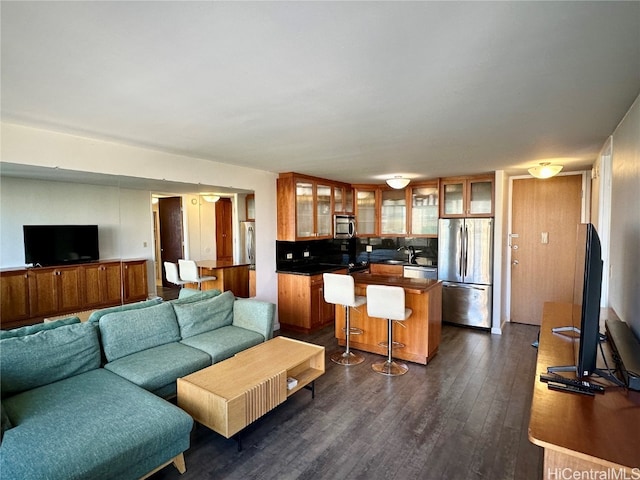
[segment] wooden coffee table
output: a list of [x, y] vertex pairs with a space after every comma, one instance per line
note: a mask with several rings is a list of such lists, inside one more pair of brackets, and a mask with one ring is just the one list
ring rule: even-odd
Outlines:
[[[237, 354], [235, 356], [177, 380], [177, 405], [191, 415], [195, 420], [227, 438], [234, 436], [244, 428], [283, 402], [290, 396], [303, 388], [310, 388], [314, 395], [314, 381], [325, 372], [324, 347], [279, 336]], [[297, 381], [297, 386], [287, 389], [287, 377], [294, 377]]]

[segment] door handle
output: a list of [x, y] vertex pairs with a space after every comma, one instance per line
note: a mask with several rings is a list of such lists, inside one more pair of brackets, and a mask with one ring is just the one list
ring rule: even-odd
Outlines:
[[512, 262], [512, 266], [513, 264], [514, 266], [519, 264], [519, 261], [517, 260], [513, 260]]

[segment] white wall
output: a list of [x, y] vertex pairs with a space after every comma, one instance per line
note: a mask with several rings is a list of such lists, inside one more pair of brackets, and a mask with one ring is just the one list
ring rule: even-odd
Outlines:
[[[256, 261], [257, 298], [277, 303], [277, 278], [275, 272], [276, 208], [276, 174], [263, 171], [125, 145], [12, 124], [2, 123], [2, 139], [0, 160], [4, 162], [100, 173], [105, 174], [173, 181], [197, 185], [202, 184], [254, 191], [256, 198]], [[146, 226], [139, 231], [140, 238], [152, 231]], [[148, 219], [152, 217], [147, 197]], [[19, 195], [11, 197], [11, 203], [20, 199]], [[140, 240], [136, 234], [136, 244]]]
[[60, 224], [99, 224], [99, 246], [101, 258], [105, 259], [120, 258], [127, 253], [121, 252], [118, 233], [120, 229], [120, 190], [116, 187], [101, 186], [0, 177], [0, 267], [24, 267], [25, 263], [22, 225]]
[[640, 339], [640, 129], [640, 95], [612, 135], [612, 178], [610, 263], [609, 306], [615, 310], [619, 317], [631, 325], [636, 335]]

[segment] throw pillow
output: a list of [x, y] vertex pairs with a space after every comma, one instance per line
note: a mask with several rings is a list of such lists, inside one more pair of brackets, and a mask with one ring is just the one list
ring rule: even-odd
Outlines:
[[182, 338], [186, 338], [223, 327], [231, 325], [233, 320], [233, 306], [235, 298], [231, 291], [226, 291], [218, 296], [200, 301], [191, 303], [179, 304], [172, 304], [179, 325]]

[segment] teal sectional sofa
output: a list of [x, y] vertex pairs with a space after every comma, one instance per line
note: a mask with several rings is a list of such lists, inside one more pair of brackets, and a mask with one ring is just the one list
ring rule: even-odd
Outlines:
[[177, 378], [198, 370], [271, 338], [275, 305], [251, 299], [235, 299], [230, 292], [202, 292], [180, 298], [173, 302], [149, 301], [96, 311], [84, 324], [73, 318], [0, 333], [0, 383], [2, 402], [2, 437], [0, 447], [0, 474], [3, 479], [137, 479], [172, 462], [184, 472], [183, 452], [188, 448], [193, 421], [190, 416], [165, 399], [175, 395]]

